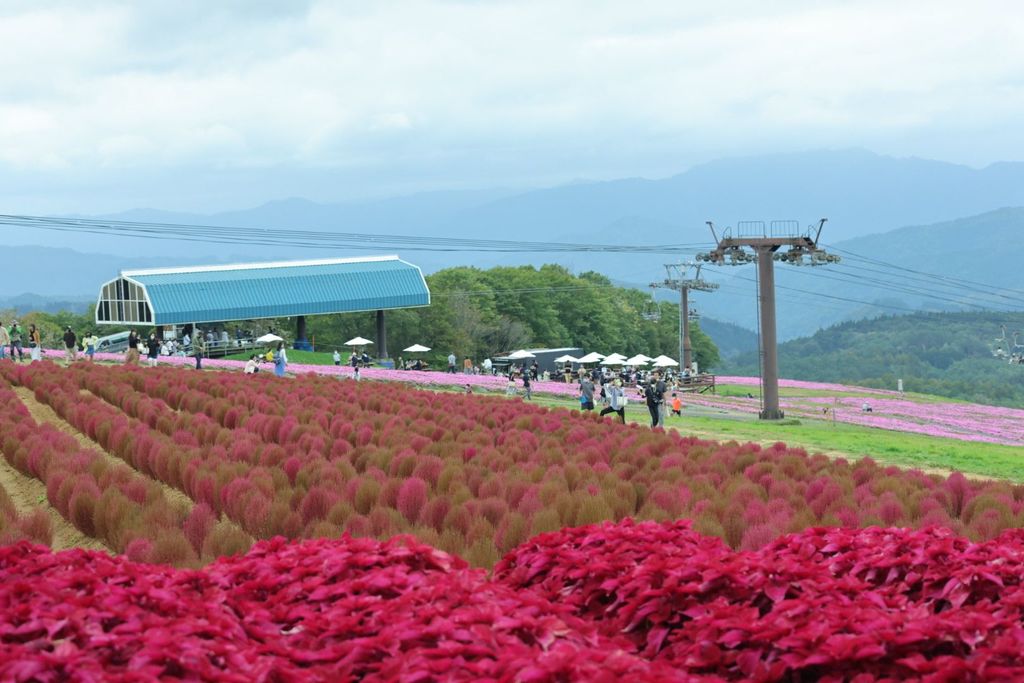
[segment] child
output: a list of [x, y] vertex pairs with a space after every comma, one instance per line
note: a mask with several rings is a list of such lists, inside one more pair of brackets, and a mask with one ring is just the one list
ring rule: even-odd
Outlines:
[[676, 393], [672, 393], [671, 412], [672, 415], [681, 416], [682, 403]]

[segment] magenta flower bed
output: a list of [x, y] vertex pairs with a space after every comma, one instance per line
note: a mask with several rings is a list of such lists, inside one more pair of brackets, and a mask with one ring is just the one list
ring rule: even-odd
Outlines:
[[758, 552], [737, 552], [692, 531], [687, 522], [625, 522], [544, 533], [508, 553], [491, 578], [456, 558], [404, 536], [383, 542], [347, 537], [290, 544], [281, 538], [259, 543], [246, 556], [222, 559], [200, 571], [177, 570], [84, 551], [52, 552], [24, 543], [0, 549], [0, 680], [414, 681], [863, 681], [1020, 680], [1024, 675], [1020, 653], [1024, 642], [1023, 533], [1015, 531], [979, 545], [940, 529], [812, 529], [778, 539]]

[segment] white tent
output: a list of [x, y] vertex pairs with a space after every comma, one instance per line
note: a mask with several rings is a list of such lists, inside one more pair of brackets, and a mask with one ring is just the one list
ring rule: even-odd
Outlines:
[[282, 337], [274, 334], [268, 333], [254, 340], [258, 343], [263, 344], [275, 342], [283, 341]]
[[595, 363], [600, 361], [605, 358], [605, 356], [596, 352], [591, 352], [580, 358], [579, 358], [577, 362], [585, 364], [590, 363]]
[[430, 348], [419, 344], [415, 344], [409, 347], [408, 347], [403, 350], [405, 352], [414, 353], [418, 353], [427, 352], [431, 350]]
[[646, 365], [651, 359], [648, 357], [641, 354], [638, 355], [625, 360], [623, 364], [633, 366]]
[[616, 366], [625, 364], [626, 359], [622, 354], [613, 353], [605, 358], [601, 363], [601, 365], [608, 366]]
[[568, 354], [566, 354], [556, 358], [555, 358], [553, 362], [558, 363], [576, 363], [580, 360]]
[[535, 355], [525, 350], [517, 350], [507, 356], [507, 359], [512, 360], [519, 360], [531, 358], [535, 358]]
[[368, 345], [373, 344], [373, 342], [364, 338], [360, 337], [356, 337], [345, 342], [344, 345], [349, 346], [364, 346]]
[[641, 360], [645, 362], [649, 362], [655, 360], [655, 359], [647, 356], [643, 354], [637, 354], [631, 358], [634, 359]]
[[653, 367], [676, 367], [680, 364], [678, 362], [666, 356], [661, 356], [654, 360]]

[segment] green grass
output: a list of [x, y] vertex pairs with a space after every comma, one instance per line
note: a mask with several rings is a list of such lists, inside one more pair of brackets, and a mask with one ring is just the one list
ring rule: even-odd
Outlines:
[[[724, 441], [754, 442], [768, 444], [780, 441], [790, 446], [852, 460], [868, 456], [881, 463], [944, 473], [955, 470], [970, 476], [998, 478], [1024, 482], [1024, 452], [1018, 447], [950, 439], [812, 419], [787, 420], [780, 423], [760, 421], [750, 416], [733, 413], [707, 414], [714, 411], [687, 406], [682, 417], [668, 417], [667, 426], [703, 438]], [[649, 417], [645, 406], [632, 404], [627, 410], [627, 421], [649, 424]], [[536, 403], [571, 408], [576, 402], [543, 396]]]
[[[333, 365], [333, 352], [328, 353], [304, 351], [292, 349], [287, 349], [288, 362], [293, 363], [319, 365]], [[249, 359], [250, 353], [228, 355], [224, 358], [231, 360], [240, 360], [245, 361]], [[348, 356], [347, 352], [342, 354], [343, 363], [347, 362]]]

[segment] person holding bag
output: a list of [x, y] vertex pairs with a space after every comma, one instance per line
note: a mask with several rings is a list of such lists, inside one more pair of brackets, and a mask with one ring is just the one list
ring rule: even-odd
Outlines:
[[38, 329], [35, 324], [30, 324], [29, 335], [30, 357], [32, 361], [37, 361], [42, 359], [41, 350], [41, 336]]

